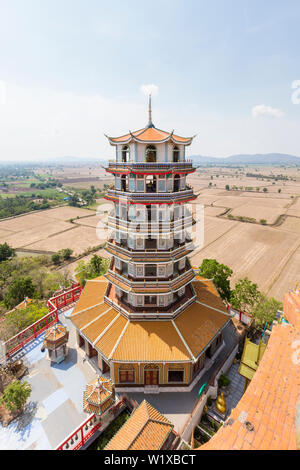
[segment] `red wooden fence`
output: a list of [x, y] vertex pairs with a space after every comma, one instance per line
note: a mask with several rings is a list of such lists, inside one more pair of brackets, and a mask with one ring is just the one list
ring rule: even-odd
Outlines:
[[[80, 284], [77, 283], [72, 285], [69, 290], [54, 297], [50, 298], [47, 302], [49, 313], [36, 322], [14, 336], [4, 343], [5, 357], [8, 358], [21, 349], [28, 343], [45, 331], [45, 330], [58, 321], [58, 310], [77, 300], [80, 296], [82, 288]], [[3, 358], [0, 358], [0, 363]]]

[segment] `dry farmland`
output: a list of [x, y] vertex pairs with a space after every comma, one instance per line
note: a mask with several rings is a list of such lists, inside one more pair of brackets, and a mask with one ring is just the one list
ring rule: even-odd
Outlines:
[[[204, 258], [214, 258], [223, 263], [227, 264], [234, 272], [233, 283], [247, 275], [252, 281], [257, 283], [262, 291], [282, 301], [285, 292], [295, 287], [296, 282], [300, 280], [300, 172], [295, 168], [264, 168], [257, 168], [257, 173], [266, 177], [262, 178], [246, 177], [246, 171], [254, 173], [253, 169], [238, 170], [226, 168], [201, 168], [187, 179], [198, 195], [197, 204], [203, 204], [205, 208], [204, 233], [204, 246], [200, 249], [196, 250], [191, 258], [193, 267], [199, 266]], [[279, 174], [287, 176], [288, 180], [276, 180], [266, 178]], [[245, 222], [246, 218], [255, 219], [254, 223]], [[226, 185], [230, 186], [230, 190], [225, 190]], [[261, 223], [263, 218], [265, 226]], [[264, 193], [263, 188], [268, 189]]]
[[[195, 203], [204, 205], [204, 247], [196, 250], [191, 258], [192, 265], [198, 267], [204, 258], [213, 258], [228, 265], [234, 271], [233, 282], [245, 276], [257, 283], [262, 291], [282, 301], [285, 292], [295, 287], [296, 281], [300, 281], [300, 171], [296, 168], [264, 168], [239, 169], [231, 168], [201, 168], [188, 177], [188, 183], [192, 185], [198, 197]], [[97, 246], [104, 242], [106, 234], [97, 232], [99, 221], [103, 221], [103, 214], [96, 215], [96, 211], [66, 206], [0, 221], [0, 243], [6, 241], [15, 248], [52, 253], [63, 248], [72, 248], [75, 255], [81, 255], [87, 248]], [[48, 169], [48, 174], [72, 185], [89, 188], [92, 183], [98, 187], [113, 180], [105, 175], [104, 171], [99, 164], [95, 169], [88, 166], [71, 168], [63, 167]], [[72, 273], [77, 263], [73, 262], [69, 267]], [[253, 219], [252, 223], [244, 221], [246, 217]], [[274, 180], [275, 176], [281, 174], [280, 179]], [[247, 177], [247, 172], [256, 175]], [[102, 249], [99, 254], [106, 256]], [[105, 199], [98, 202], [104, 205]], [[226, 184], [231, 189], [226, 191]], [[264, 225], [260, 222], [264, 219]]]

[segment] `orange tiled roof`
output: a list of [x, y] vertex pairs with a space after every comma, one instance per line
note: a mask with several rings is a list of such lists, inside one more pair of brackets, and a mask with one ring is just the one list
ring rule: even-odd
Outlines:
[[[73, 323], [96, 348], [109, 359], [123, 361], [189, 361], [198, 356], [205, 347], [225, 325], [229, 319], [226, 309], [212, 281], [203, 279], [198, 276], [193, 283], [197, 293], [198, 300], [204, 300], [204, 304], [211, 305], [212, 309], [196, 302], [181, 313], [173, 322], [170, 320], [130, 321], [116, 310], [103, 301], [108, 282], [102, 276], [94, 280], [88, 281], [71, 316]], [[225, 312], [216, 311], [215, 307]]]
[[228, 314], [223, 314], [217, 311], [199, 304], [198, 302], [194, 303], [181, 313], [175, 320], [175, 324], [179, 329], [185, 341], [188, 345], [193, 354], [194, 357], [197, 357], [211, 340], [216, 336], [220, 329], [224, 327], [227, 322], [231, 320]]
[[[300, 328], [284, 323], [274, 326], [265, 352], [258, 368], [245, 393], [225, 424], [207, 444], [201, 446], [200, 450], [226, 450], [230, 449], [237, 450], [293, 450], [300, 449], [300, 428], [299, 423], [300, 401], [300, 375], [299, 358]], [[248, 430], [246, 426], [247, 421], [253, 426], [253, 430]]]
[[173, 425], [160, 413], [145, 400], [144, 400], [125, 423], [122, 427], [106, 446], [104, 450], [160, 450], [167, 439], [173, 428]]
[[47, 343], [49, 341], [54, 343], [58, 342], [62, 339], [65, 338], [67, 342], [69, 334], [69, 333], [67, 329], [64, 325], [56, 323], [56, 324], [51, 327], [46, 331], [44, 339]]
[[284, 297], [284, 314], [289, 323], [298, 328], [300, 328], [300, 292], [298, 289], [297, 291], [288, 293]]
[[168, 140], [171, 140], [176, 143], [188, 145], [193, 141], [193, 137], [183, 137], [176, 135], [172, 132], [167, 132], [157, 128], [153, 127], [145, 127], [145, 128], [132, 132], [126, 134], [119, 137], [108, 137], [110, 143], [113, 145], [120, 143], [127, 143], [133, 140], [140, 142], [164, 142]]

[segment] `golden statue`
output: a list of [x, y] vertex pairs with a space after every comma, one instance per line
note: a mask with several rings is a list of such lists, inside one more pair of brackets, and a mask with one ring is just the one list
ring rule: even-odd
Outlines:
[[222, 393], [218, 396], [216, 404], [216, 408], [223, 414], [225, 414], [226, 410], [226, 401], [223, 392], [220, 392]]

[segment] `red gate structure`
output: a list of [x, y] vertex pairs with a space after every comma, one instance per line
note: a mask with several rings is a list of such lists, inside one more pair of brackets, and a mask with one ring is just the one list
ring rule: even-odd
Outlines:
[[70, 289], [54, 297], [50, 298], [47, 302], [49, 313], [37, 321], [8, 340], [4, 344], [5, 358], [0, 358], [0, 363], [3, 359], [7, 359], [20, 350], [29, 342], [36, 338], [52, 325], [58, 321], [58, 310], [76, 301], [80, 297], [82, 286], [78, 283], [72, 285]]

